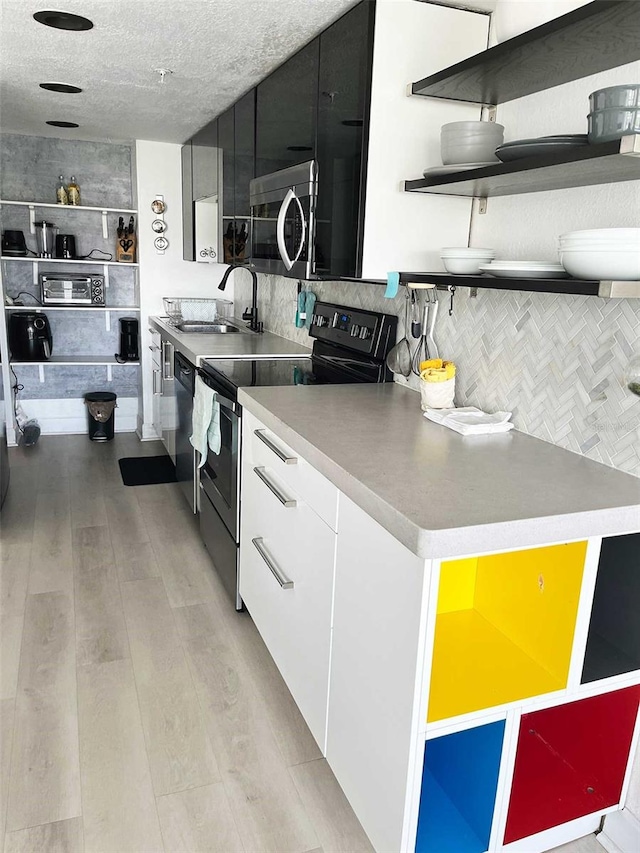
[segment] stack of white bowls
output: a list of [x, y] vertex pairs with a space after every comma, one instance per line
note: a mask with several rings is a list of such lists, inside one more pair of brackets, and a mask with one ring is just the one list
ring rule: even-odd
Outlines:
[[577, 278], [592, 280], [640, 280], [640, 228], [607, 228], [570, 232], [559, 237], [559, 255], [561, 264], [569, 274]]
[[460, 121], [443, 125], [441, 129], [441, 153], [443, 165], [461, 165], [500, 162], [495, 155], [495, 149], [504, 143], [504, 127], [494, 122], [472, 121]]
[[452, 274], [475, 275], [481, 272], [480, 265], [490, 262], [495, 256], [495, 250], [488, 248], [464, 247], [446, 247], [441, 249], [440, 255], [446, 270]]

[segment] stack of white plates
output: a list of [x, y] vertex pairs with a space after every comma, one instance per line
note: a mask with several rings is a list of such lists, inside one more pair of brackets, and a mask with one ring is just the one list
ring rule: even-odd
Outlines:
[[593, 280], [640, 280], [640, 228], [606, 228], [566, 233], [559, 238], [559, 256], [564, 269], [574, 277]]
[[480, 269], [484, 272], [496, 277], [532, 279], [553, 279], [566, 277], [567, 274], [563, 266], [546, 262], [532, 261], [493, 261], [492, 263], [480, 265]]

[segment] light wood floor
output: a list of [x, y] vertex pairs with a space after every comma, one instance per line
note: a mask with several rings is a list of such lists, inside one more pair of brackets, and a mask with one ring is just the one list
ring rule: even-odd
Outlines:
[[[7, 853], [215, 853], [369, 853], [371, 846], [318, 749], [248, 615], [235, 612], [215, 576], [183, 497], [174, 485], [124, 488], [116, 461], [121, 457], [163, 453], [160, 443], [139, 443], [133, 434], [118, 434], [112, 443], [92, 443], [84, 436], [44, 436], [34, 449], [11, 449], [11, 490], [3, 511], [1, 539], [0, 846]], [[560, 849], [565, 853], [597, 853], [603, 849], [590, 837]]]

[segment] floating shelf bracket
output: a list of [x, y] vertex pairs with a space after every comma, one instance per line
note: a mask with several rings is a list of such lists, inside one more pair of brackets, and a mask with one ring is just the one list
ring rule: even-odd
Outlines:
[[40, 364], [39, 366], [38, 364], [39, 375], [39, 379], [40, 383], [44, 383], [45, 381], [44, 365]]
[[38, 274], [38, 262], [37, 260], [33, 262], [32, 273], [32, 279], [34, 286], [37, 286], [39, 281]]
[[106, 289], [110, 288], [109, 287], [110, 282], [109, 277], [109, 267], [106, 263], [103, 267], [104, 282], [105, 288]]
[[107, 365], [107, 382], [112, 382], [112, 365], [108, 364], [110, 365]]
[[35, 234], [35, 205], [29, 205], [29, 213], [30, 233]]
[[104, 208], [101, 212], [102, 218], [102, 231], [104, 239], [108, 239], [109, 234], [108, 233], [108, 217], [107, 219], [108, 213]]
[[106, 310], [105, 315], [105, 330], [108, 332], [112, 331], [111, 330], [111, 312]]

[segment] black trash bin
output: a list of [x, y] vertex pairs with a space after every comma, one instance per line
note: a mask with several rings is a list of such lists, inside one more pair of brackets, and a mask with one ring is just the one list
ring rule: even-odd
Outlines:
[[93, 392], [85, 394], [84, 398], [88, 416], [88, 433], [91, 441], [108, 441], [114, 439], [115, 413], [117, 394], [109, 392]]

